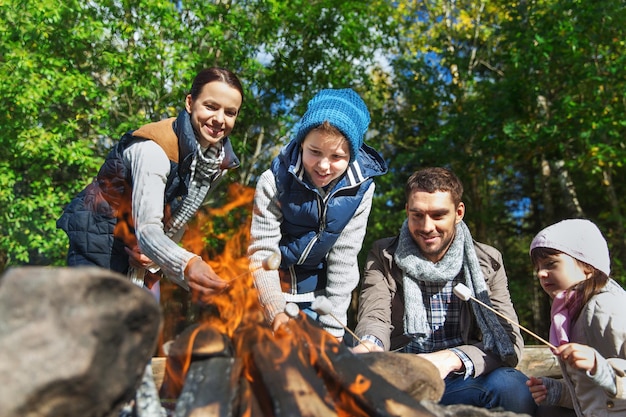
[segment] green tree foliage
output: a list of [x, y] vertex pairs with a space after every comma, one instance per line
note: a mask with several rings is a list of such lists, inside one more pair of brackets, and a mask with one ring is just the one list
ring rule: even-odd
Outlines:
[[[623, 283], [626, 246], [624, 239], [625, 100], [626, 10], [622, 1], [536, 0], [517, 2], [500, 0], [356, 1], [313, 0], [185, 1], [155, 0], [37, 1], [0, 0], [0, 205], [0, 270], [15, 264], [63, 264], [67, 238], [54, 225], [64, 205], [93, 178], [104, 156], [122, 133], [150, 121], [177, 115], [194, 73], [213, 64], [231, 69], [240, 76], [246, 89], [245, 103], [233, 136], [243, 166], [229, 180], [251, 187], [287, 139], [307, 102], [322, 87], [354, 87], [368, 103], [373, 118], [367, 142], [383, 152], [391, 170], [379, 180], [364, 249], [376, 238], [396, 234], [404, 216], [404, 182], [414, 169], [437, 164], [450, 167], [464, 180], [467, 221], [477, 239], [501, 248], [522, 322], [540, 331], [548, 302], [533, 280], [527, 250], [531, 238], [541, 227], [566, 217], [585, 216], [597, 222], [608, 237], [613, 257], [613, 275]], [[220, 237], [207, 238], [206, 245], [221, 248]]]
[[4, 4], [0, 9], [0, 60], [0, 119], [2, 134], [0, 150], [0, 204], [2, 208], [2, 221], [0, 225], [0, 259], [2, 264], [43, 263], [59, 261], [64, 250], [61, 238], [52, 221], [69, 197], [66, 187], [78, 177], [87, 178], [95, 166], [92, 162], [93, 152], [87, 141], [68, 142], [67, 138], [89, 134], [92, 115], [90, 102], [98, 93], [89, 73], [82, 68], [84, 57], [92, 53], [87, 39], [90, 33], [98, 34], [98, 27], [85, 28], [71, 16], [78, 3], [69, 2], [64, 7], [61, 2], [45, 1], [34, 7], [25, 7], [21, 4]]
[[[532, 2], [511, 11], [503, 27], [508, 47], [503, 57], [507, 64], [503, 90], [513, 92], [510, 96], [511, 107], [517, 105], [516, 112], [503, 117], [503, 138], [517, 148], [518, 163], [512, 165], [519, 176], [516, 182], [531, 204], [520, 232], [531, 231], [567, 217], [587, 217], [597, 222], [609, 240], [612, 257], [612, 274], [619, 281], [624, 283], [624, 203], [617, 197], [624, 193], [624, 182], [615, 178], [623, 177], [625, 156], [624, 123], [624, 93], [626, 86], [622, 68], [624, 64], [624, 27], [626, 12], [623, 3], [602, 0], [588, 4], [577, 1], [551, 2]], [[542, 311], [547, 311], [547, 299], [542, 293], [532, 300]], [[541, 328], [542, 322], [535, 317], [535, 328]], [[543, 319], [544, 330], [548, 326]]]
[[[394, 62], [394, 72], [399, 90], [412, 97], [398, 113], [398, 121], [408, 140], [401, 143], [415, 148], [413, 152], [399, 144], [396, 157], [419, 164], [450, 166], [460, 175], [466, 187], [467, 220], [476, 237], [503, 250], [515, 303], [533, 309], [521, 309], [522, 321], [532, 321], [532, 327], [545, 329], [547, 301], [533, 278], [526, 249], [535, 232], [546, 225], [567, 217], [588, 217], [597, 222], [608, 237], [613, 256], [613, 276], [623, 281], [624, 243], [623, 203], [619, 197], [623, 192], [624, 153], [624, 78], [623, 73], [625, 8], [622, 2], [539, 1], [521, 2], [492, 1], [472, 2], [427, 1], [400, 3], [414, 19], [405, 19], [401, 50], [412, 51]], [[433, 87], [434, 95], [427, 94]]]
[[306, 102], [320, 87], [351, 86], [366, 92], [371, 82], [368, 72], [376, 65], [375, 52], [384, 43], [387, 24], [386, 15], [365, 13], [375, 3], [319, 1], [314, 2], [290, 1], [213, 2], [197, 1], [173, 2], [169, 0], [69, 2], [51, 0], [18, 2], [3, 0], [0, 15], [0, 63], [0, 121], [2, 129], [0, 202], [3, 208], [0, 238], [0, 266], [27, 264], [63, 264], [66, 245], [66, 237], [55, 228], [55, 221], [64, 205], [94, 177], [105, 153], [124, 132], [148, 122], [175, 115], [181, 108], [192, 78], [199, 69], [214, 65], [226, 67], [239, 74], [247, 89], [242, 112], [235, 134], [235, 143], [243, 165], [236, 180], [252, 186], [256, 177], [284, 142], [281, 138], [287, 133]]

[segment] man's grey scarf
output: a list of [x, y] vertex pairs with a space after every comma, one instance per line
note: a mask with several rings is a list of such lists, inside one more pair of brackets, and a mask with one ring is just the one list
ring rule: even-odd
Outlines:
[[[438, 263], [433, 263], [422, 256], [419, 248], [415, 243], [408, 229], [408, 221], [405, 220], [400, 232], [398, 247], [394, 257], [396, 263], [404, 273], [403, 280], [405, 308], [404, 323], [404, 330], [406, 335], [413, 338], [417, 343], [423, 342], [431, 333], [423, 301], [422, 294], [418, 281], [446, 283], [455, 279], [463, 268], [465, 283], [479, 301], [491, 306], [484, 277], [477, 258], [471, 234], [464, 222], [457, 223], [455, 238], [443, 258]], [[503, 361], [515, 354], [513, 345], [507, 333], [493, 312], [483, 308], [477, 303], [470, 301], [475, 316], [482, 333], [485, 349], [497, 353]]]

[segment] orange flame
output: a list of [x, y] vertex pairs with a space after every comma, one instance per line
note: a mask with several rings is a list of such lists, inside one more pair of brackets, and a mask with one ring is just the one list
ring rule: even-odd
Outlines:
[[[287, 379], [291, 375], [297, 380], [292, 368], [294, 358], [299, 363], [313, 369], [319, 378], [327, 378], [319, 366], [323, 361], [326, 367], [332, 366], [332, 359], [327, 355], [336, 354], [339, 349], [339, 343], [335, 337], [309, 322], [302, 312], [298, 318], [289, 322], [274, 333], [266, 321], [255, 289], [246, 254], [250, 235], [250, 227], [254, 189], [233, 184], [228, 187], [228, 203], [220, 208], [211, 209], [199, 214], [186, 233], [182, 243], [189, 250], [202, 256], [221, 278], [231, 282], [226, 289], [209, 300], [201, 300], [216, 309], [218, 313], [204, 317], [197, 330], [209, 326], [228, 337], [232, 344], [235, 355], [243, 361], [243, 376], [253, 387], [259, 380], [258, 366], [255, 362], [253, 349], [268, 354], [274, 368], [282, 369], [281, 364], [291, 361], [284, 371]], [[367, 416], [355, 399], [371, 389], [371, 381], [359, 374], [346, 388], [332, 382], [327, 384], [328, 396], [321, 399], [320, 407], [332, 407], [338, 416]], [[187, 360], [183, 365], [181, 381], [190, 365], [192, 345], [196, 336], [192, 332]], [[251, 410], [240, 410], [240, 415], [251, 415]]]
[[[326, 394], [307, 398], [316, 410], [327, 410], [322, 415], [336, 415], [342, 417], [365, 417], [369, 414], [360, 406], [361, 397], [372, 388], [372, 382], [363, 375], [356, 375], [353, 381], [336, 382], [328, 375], [334, 373], [332, 356], [339, 352], [339, 343], [336, 338], [310, 322], [303, 313], [274, 333], [266, 322], [253, 283], [246, 254], [250, 235], [250, 227], [254, 189], [231, 183], [227, 191], [227, 203], [221, 207], [201, 210], [190, 224], [183, 238], [182, 245], [192, 252], [200, 255], [229, 286], [223, 291], [206, 300], [197, 300], [218, 313], [202, 316], [197, 326], [188, 333], [181, 363], [176, 364], [178, 369], [168, 371], [174, 391], [182, 389], [184, 379], [191, 364], [193, 350], [199, 338], [207, 328], [226, 336], [232, 345], [237, 358], [241, 358], [243, 365], [242, 375], [251, 388], [245, 391], [241, 400], [242, 407], [251, 407], [254, 387], [261, 383], [252, 345], [257, 351], [257, 357], [273, 361], [271, 366], [284, 374], [291, 387], [286, 387], [287, 391], [314, 384], [306, 380], [300, 372], [308, 367], [321, 380], [325, 380]], [[129, 208], [119, 206], [117, 211], [122, 215], [114, 233], [132, 247], [136, 244]], [[249, 408], [238, 411], [240, 416], [251, 416], [254, 411]], [[171, 290], [166, 285], [161, 297], [171, 296]], [[255, 398], [259, 402], [268, 402], [267, 399]], [[261, 403], [261, 408], [270, 406]]]

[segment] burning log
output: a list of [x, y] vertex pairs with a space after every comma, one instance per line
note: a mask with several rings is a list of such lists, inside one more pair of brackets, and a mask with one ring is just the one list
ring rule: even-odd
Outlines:
[[420, 417], [435, 416], [419, 402], [387, 381], [369, 368], [359, 356], [354, 354], [345, 346], [339, 343], [336, 339], [313, 324], [304, 313], [300, 321], [309, 344], [320, 347], [319, 356], [315, 357], [313, 363], [320, 372], [327, 385], [333, 386], [338, 395], [337, 408], [345, 410], [349, 415], [376, 416], [390, 416]]
[[194, 361], [188, 370], [183, 390], [176, 405], [175, 417], [228, 416], [238, 415], [236, 412], [239, 405], [239, 383], [242, 366], [241, 361], [235, 358], [213, 357], [213, 358]]
[[329, 394], [323, 382], [318, 376], [315, 369], [302, 361], [300, 357], [301, 352], [296, 349], [290, 349], [285, 353], [275, 342], [254, 345], [252, 352], [257, 375], [254, 380], [258, 381], [256, 385], [260, 391], [257, 395], [265, 415], [272, 415], [276, 417], [291, 416], [336, 416], [334, 405], [329, 399]]
[[425, 400], [437, 402], [442, 398], [445, 389], [445, 385], [441, 379], [438, 369], [429, 361], [416, 355], [393, 352], [376, 352], [360, 354], [359, 358], [364, 361], [368, 368], [385, 379], [389, 383], [419, 401]]
[[184, 379], [193, 361], [216, 357], [225, 357], [230, 358], [233, 356], [232, 347], [229, 340], [214, 328], [203, 324], [197, 324], [189, 327], [182, 333], [177, 338], [171, 345], [168, 355], [165, 372], [159, 394], [162, 399], [174, 399], [178, 398], [183, 388]]
[[[240, 330], [235, 334], [234, 353], [238, 359], [225, 358], [231, 351], [223, 344], [224, 338], [209, 327], [202, 326], [186, 333], [195, 337], [186, 337], [176, 341], [171, 352], [186, 352], [190, 355], [185, 359], [175, 359], [180, 364], [191, 363], [190, 366], [178, 366], [178, 370], [189, 370], [175, 379], [185, 381], [183, 391], [178, 400], [176, 417], [211, 415], [256, 415], [248, 407], [255, 407], [263, 417], [304, 416], [406, 416], [425, 417], [434, 415], [416, 399], [392, 384], [370, 368], [367, 363], [310, 320], [305, 314], [301, 313], [297, 319], [291, 321], [273, 334], [268, 329], [261, 326]], [[246, 380], [250, 389], [245, 400], [234, 398], [238, 390], [235, 382], [240, 376]], [[242, 364], [241, 376], [237, 368], [227, 369], [223, 363], [240, 359]], [[200, 359], [200, 351], [212, 359]], [[202, 347], [201, 340], [207, 342], [210, 348]], [[206, 414], [208, 409], [220, 414]], [[214, 387], [222, 383], [221, 391]], [[441, 385], [438, 396], [444, 390]], [[434, 381], [442, 383], [437, 376]]]

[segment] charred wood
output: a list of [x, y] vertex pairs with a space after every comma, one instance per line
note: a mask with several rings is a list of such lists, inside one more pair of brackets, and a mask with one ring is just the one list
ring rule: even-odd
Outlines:
[[214, 357], [233, 357], [233, 352], [231, 344], [227, 337], [208, 325], [202, 324], [197, 324], [189, 327], [175, 339], [169, 348], [162, 384], [159, 394], [162, 399], [173, 399], [178, 398], [183, 388], [184, 381], [188, 370], [194, 361]]
[[235, 358], [215, 357], [208, 359], [196, 360], [191, 363], [185, 379], [184, 387], [178, 399], [174, 417], [229, 417], [237, 415], [239, 391], [239, 383], [242, 367], [241, 361]]
[[323, 380], [319, 378], [315, 370], [306, 359], [301, 356], [301, 352], [294, 346], [286, 350], [281, 348], [276, 342], [268, 341], [268, 342], [254, 345], [252, 354], [256, 371], [253, 375], [253, 386], [260, 387], [259, 391], [266, 391], [268, 395], [261, 395], [257, 397], [261, 403], [261, 407], [265, 412], [265, 416], [283, 417], [290, 416], [336, 416], [334, 405], [330, 399]]
[[[300, 341], [301, 344], [311, 344], [319, 349], [319, 355], [314, 359], [313, 363], [329, 387], [336, 387], [330, 390], [339, 393], [340, 401], [337, 402], [337, 408], [346, 408], [345, 412], [351, 412], [355, 415], [389, 417], [395, 416], [412, 417], [429, 417], [436, 416], [419, 402], [406, 393], [395, 387], [378, 374], [371, 370], [359, 356], [354, 354], [345, 346], [339, 343], [334, 337], [330, 337], [326, 332], [320, 331], [316, 324], [305, 315], [301, 315], [299, 320], [307, 337]], [[356, 410], [362, 410], [362, 414], [354, 414]]]
[[419, 401], [425, 400], [438, 402], [443, 395], [445, 385], [440, 376], [438, 369], [429, 361], [416, 355], [393, 352], [375, 352], [358, 355], [364, 361], [367, 367], [382, 377], [389, 383]]

